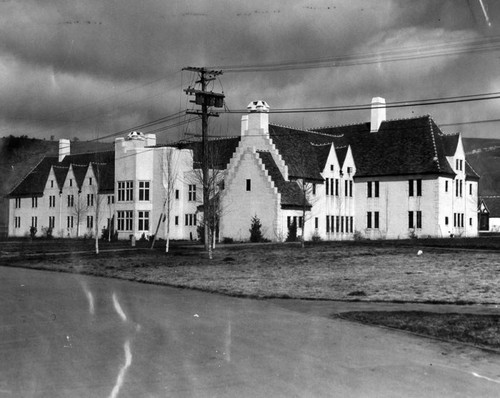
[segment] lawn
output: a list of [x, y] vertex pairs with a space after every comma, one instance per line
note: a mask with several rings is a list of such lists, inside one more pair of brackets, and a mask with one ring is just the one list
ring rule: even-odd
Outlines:
[[[395, 244], [376, 245], [332, 243], [308, 246], [303, 250], [296, 245], [250, 245], [226, 246], [215, 251], [214, 260], [208, 260], [198, 247], [174, 248], [172, 253], [166, 254], [161, 251], [137, 248], [133, 251], [103, 252], [97, 256], [91, 253], [91, 243], [86, 254], [16, 256], [1, 256], [0, 261], [5, 265], [73, 272], [92, 275], [115, 277], [137, 281], [204, 290], [232, 295], [265, 298], [273, 297], [334, 300], [365, 301], [416, 302], [475, 304], [500, 304], [500, 269], [499, 252], [471, 251], [433, 247], [400, 246]], [[417, 255], [418, 250], [423, 250], [423, 255]], [[50, 248], [46, 247], [45, 252], [50, 253]]]

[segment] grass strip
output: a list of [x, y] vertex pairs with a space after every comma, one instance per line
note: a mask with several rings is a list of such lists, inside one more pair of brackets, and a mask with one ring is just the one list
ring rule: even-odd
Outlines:
[[416, 311], [368, 311], [366, 312], [347, 312], [336, 315], [340, 318], [365, 324], [377, 325], [402, 330], [444, 340], [460, 342], [482, 347], [500, 350], [500, 315], [489, 315], [458, 313], [435, 313]]

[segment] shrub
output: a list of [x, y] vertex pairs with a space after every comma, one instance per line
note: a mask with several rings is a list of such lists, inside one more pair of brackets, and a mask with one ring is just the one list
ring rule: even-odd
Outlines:
[[261, 232], [262, 225], [259, 218], [258, 218], [256, 214], [251, 220], [251, 227], [249, 231], [250, 233], [250, 241], [253, 242], [261, 242], [263, 239], [262, 230]]
[[53, 228], [51, 227], [42, 227], [42, 234], [44, 238], [48, 239], [52, 239], [53, 237]]
[[31, 240], [32, 239], [34, 239], [36, 235], [37, 231], [37, 228], [33, 226], [31, 226], [29, 232]]
[[318, 231], [314, 231], [314, 232], [311, 236], [311, 241], [314, 242], [321, 242], [322, 240], [322, 239]]
[[221, 243], [226, 244], [230, 244], [234, 243], [234, 240], [233, 239], [228, 237], [224, 237], [223, 240], [223, 242]]

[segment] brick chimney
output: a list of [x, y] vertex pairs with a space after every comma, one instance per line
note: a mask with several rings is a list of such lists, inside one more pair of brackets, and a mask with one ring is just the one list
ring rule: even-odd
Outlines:
[[61, 162], [64, 158], [65, 156], [70, 155], [70, 140], [68, 139], [60, 139], [59, 142], [58, 161]]
[[371, 124], [370, 131], [373, 133], [378, 131], [382, 122], [386, 120], [386, 103], [384, 98], [378, 97], [373, 97], [371, 105]]

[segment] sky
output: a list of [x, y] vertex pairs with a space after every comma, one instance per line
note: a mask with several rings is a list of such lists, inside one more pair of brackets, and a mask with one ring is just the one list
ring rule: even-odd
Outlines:
[[[195, 85], [197, 74], [182, 69], [189, 66], [223, 71], [209, 86], [210, 90], [224, 93], [227, 110], [234, 111], [210, 119], [210, 135], [239, 135], [241, 113], [252, 100], [265, 100], [272, 109], [296, 109], [295, 113], [270, 113], [270, 122], [304, 129], [370, 121], [369, 110], [316, 112], [301, 112], [305, 108], [368, 105], [373, 97], [384, 97], [388, 103], [454, 97], [500, 92], [500, 2], [492, 0], [275, 0], [236, 1], [230, 0], [0, 0], [0, 136], [19, 135], [49, 139], [67, 138], [111, 140], [132, 130], [156, 133], [160, 143], [199, 136], [201, 123], [192, 116], [183, 116], [183, 110], [196, 108], [182, 89]], [[387, 111], [388, 120], [430, 114], [445, 133], [462, 132], [465, 137], [499, 138], [500, 122], [483, 122], [500, 118], [500, 98], [478, 101], [392, 108]], [[294, 68], [265, 70], [260, 66], [294, 64]], [[162, 118], [165, 122], [142, 126]], [[438, 55], [429, 58], [429, 50]]]

